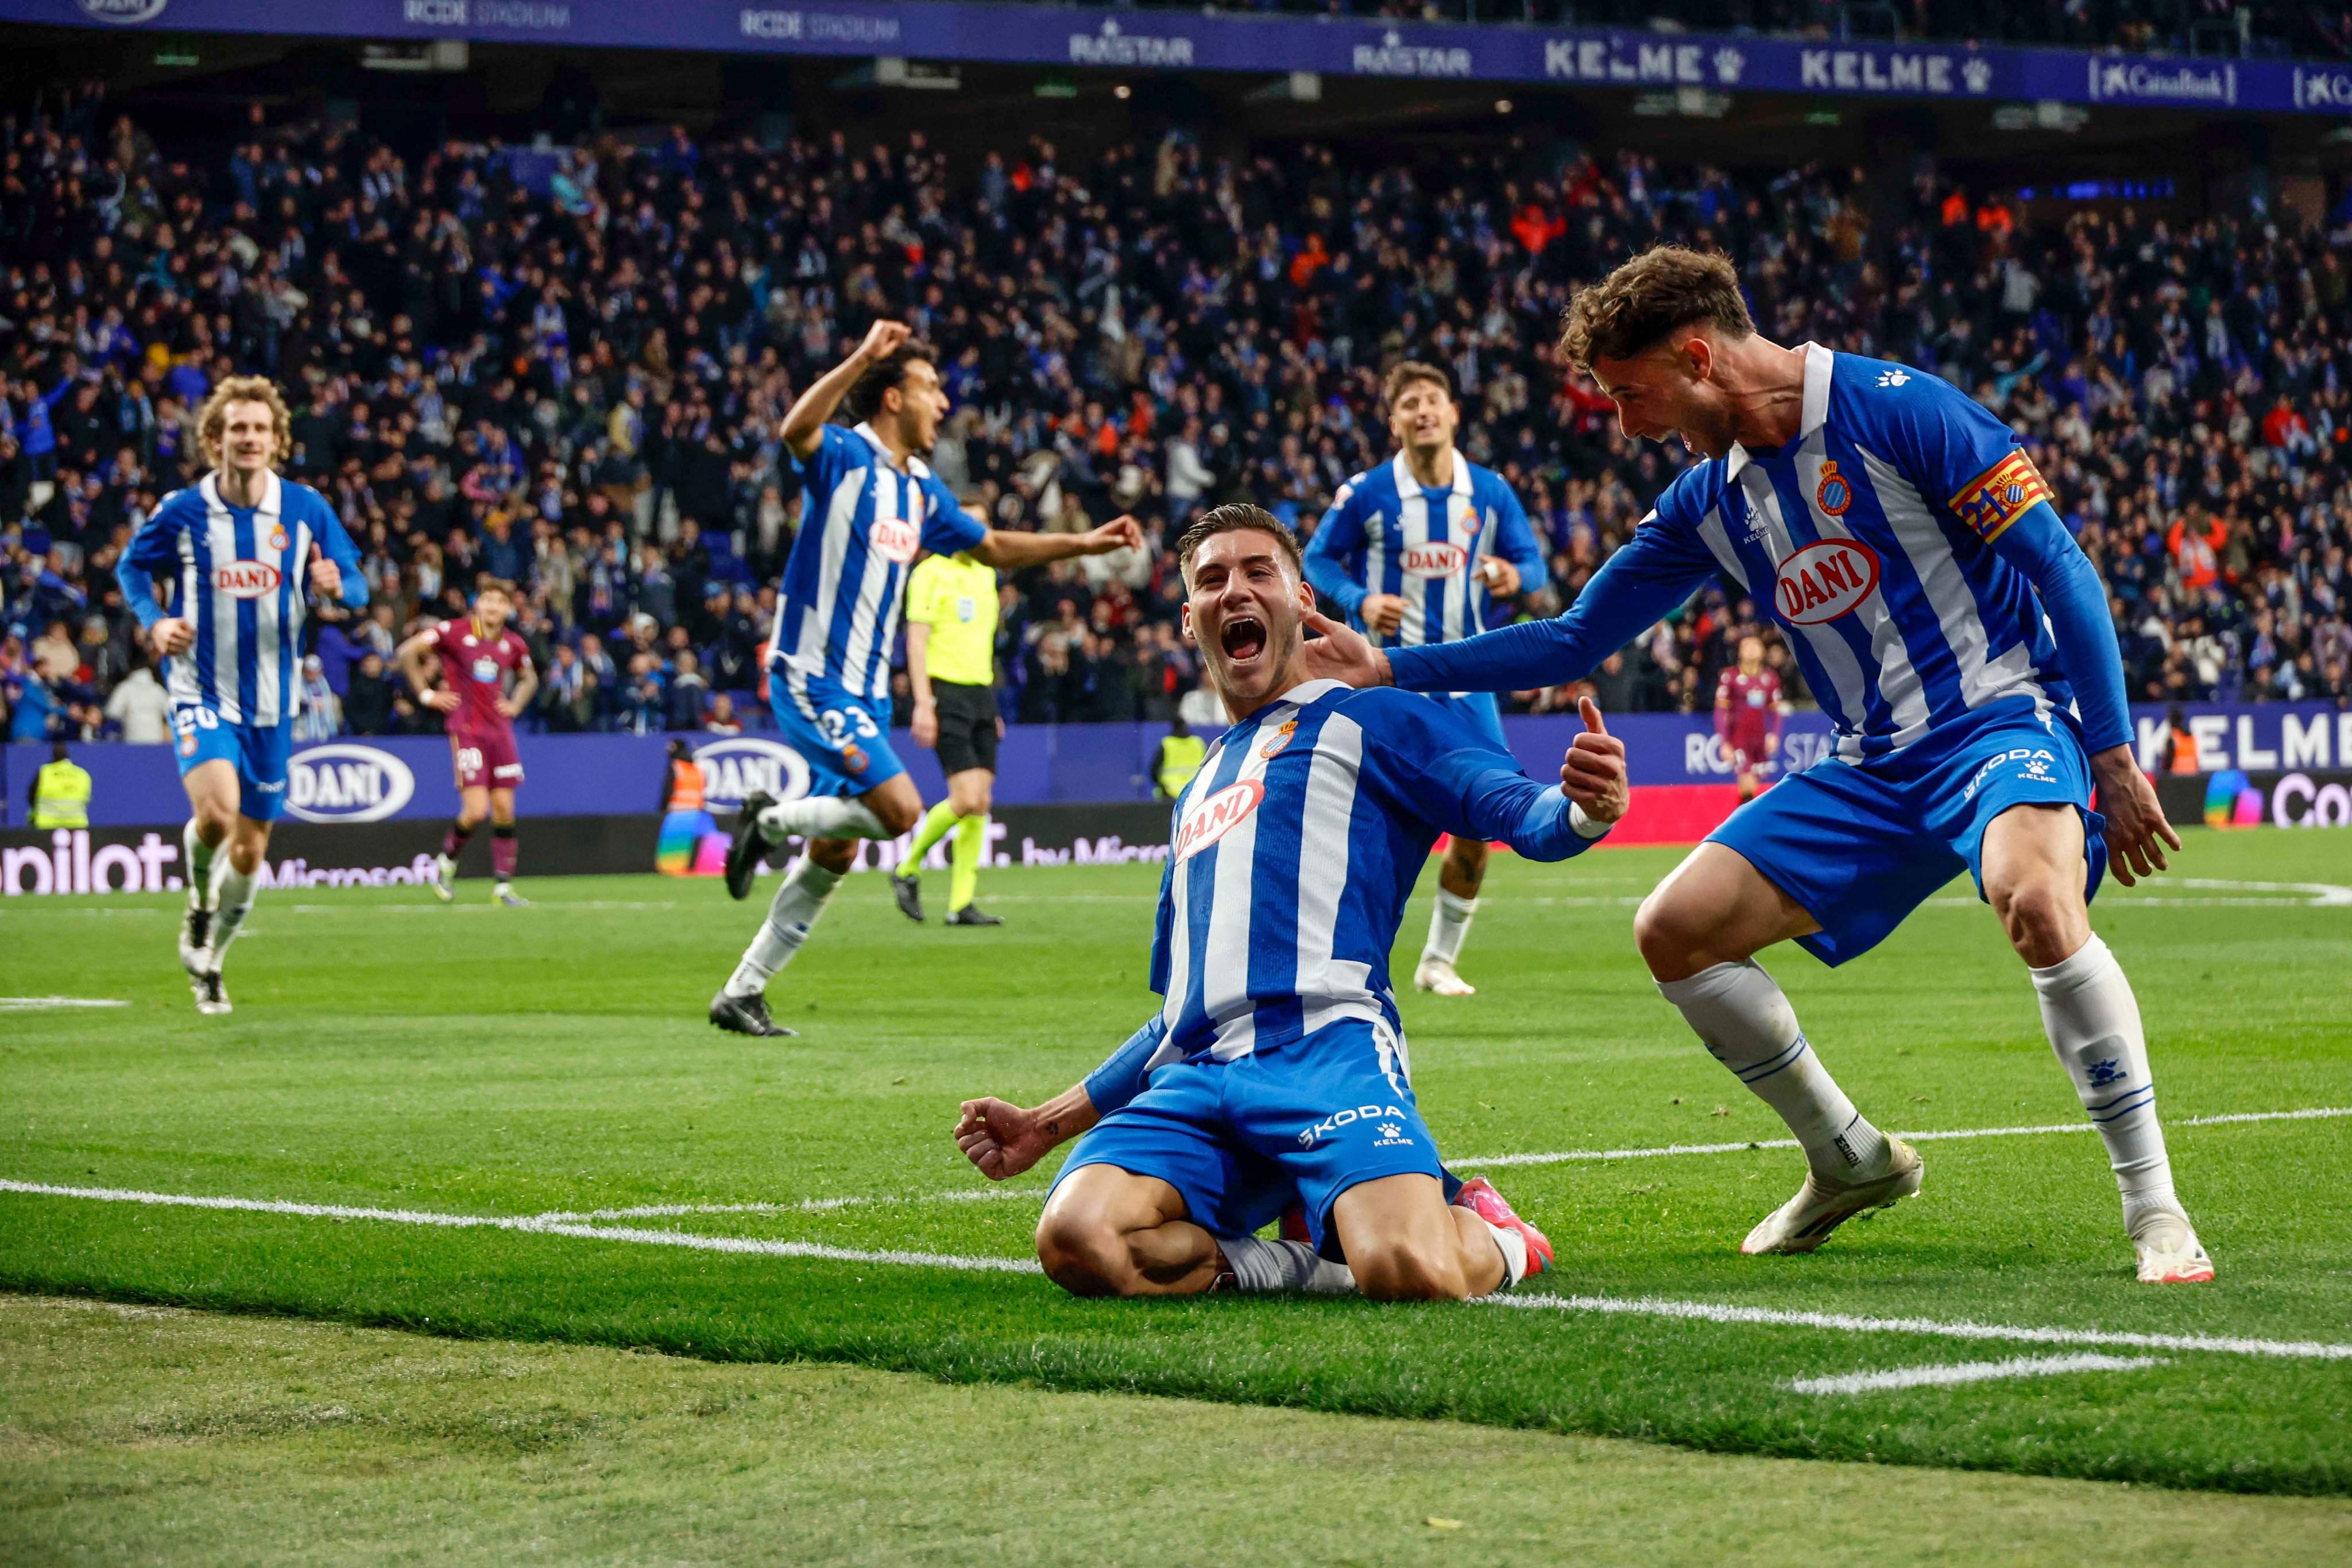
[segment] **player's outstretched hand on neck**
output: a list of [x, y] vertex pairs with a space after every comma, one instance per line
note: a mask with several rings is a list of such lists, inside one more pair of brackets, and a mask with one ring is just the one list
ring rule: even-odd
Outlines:
[[1625, 747], [1622, 740], [1607, 733], [1601, 711], [1591, 697], [1586, 695], [1579, 700], [1579, 712], [1586, 728], [1570, 744], [1561, 770], [1562, 790], [1593, 822], [1612, 823], [1623, 816], [1631, 801]]
[[1334, 679], [1354, 687], [1373, 687], [1392, 684], [1388, 658], [1355, 630], [1316, 611], [1307, 611], [1302, 622], [1319, 635], [1303, 643], [1300, 657], [1309, 679]]

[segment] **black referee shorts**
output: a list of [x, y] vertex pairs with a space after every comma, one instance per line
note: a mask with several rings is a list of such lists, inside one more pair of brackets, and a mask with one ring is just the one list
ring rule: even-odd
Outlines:
[[974, 768], [995, 771], [998, 747], [997, 711], [992, 686], [957, 684], [933, 680], [932, 686], [939, 723], [939, 737], [935, 750], [943, 771], [950, 776]]

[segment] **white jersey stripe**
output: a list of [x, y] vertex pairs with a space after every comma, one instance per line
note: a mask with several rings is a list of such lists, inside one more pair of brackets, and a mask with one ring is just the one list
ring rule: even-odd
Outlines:
[[[257, 720], [265, 722], [273, 717], [293, 717], [292, 705], [286, 704], [281, 661], [289, 650], [281, 642], [281, 625], [273, 611], [278, 595], [273, 591], [264, 602], [269, 605], [257, 618], [255, 650]], [[282, 521], [281, 490], [273, 474], [269, 477], [261, 504], [252, 517], [253, 559], [278, 566], [282, 577], [289, 569], [282, 554], [268, 548], [269, 532]]]
[[794, 634], [788, 658], [797, 673], [805, 675], [824, 675], [830, 609], [836, 601], [854, 519], [860, 495], [860, 474], [853, 470], [834, 490], [823, 509], [819, 590], [814, 601], [803, 609], [801, 624], [795, 629], [782, 626], [782, 608], [791, 601], [780, 594], [780, 622], [775, 651], [784, 653], [783, 632], [788, 629]]
[[849, 630], [843, 657], [842, 683], [853, 693], [867, 695], [871, 684], [866, 673], [873, 658], [883, 595], [892, 564], [875, 545], [876, 531], [904, 516], [898, 474], [886, 465], [877, 463], [866, 470], [871, 488], [872, 511], [861, 572], [850, 614]]
[[1998, 659], [1987, 660], [1987, 628], [1970, 587], [1937, 518], [1916, 487], [1887, 462], [1857, 444], [1874, 495], [1919, 580], [1925, 596], [1937, 610], [1939, 629], [1957, 664], [1961, 700], [1970, 710], [2014, 695], [2032, 695], [2046, 704], [2046, 695], [2032, 677], [2032, 648], [2018, 643]]
[[[1178, 1024], [1190, 995], [1193, 945], [1191, 934], [1191, 879], [1183, 861], [1173, 863], [1169, 879], [1171, 920], [1163, 1019], [1171, 1030]], [[1219, 769], [1220, 746], [1213, 746], [1194, 776], [1179, 796], [1171, 819], [1173, 825], [1184, 823], [1209, 792]]]
[[[1250, 992], [1251, 933], [1261, 810], [1250, 810], [1214, 847], [1211, 917], [1202, 956], [1202, 1009], [1217, 1031], [1212, 1055], [1228, 1061], [1251, 1053], [1255, 1044], [1255, 1002]], [[1253, 745], [1233, 783], [1264, 779], [1267, 762], [1261, 747]], [[1297, 714], [1297, 705], [1285, 703], [1263, 718], [1258, 734]]]
[[[224, 722], [237, 724], [247, 722], [241, 702], [241, 632], [236, 599], [215, 591], [212, 583], [198, 583], [195, 591], [211, 596], [212, 644], [215, 674], [214, 709]], [[225, 564], [237, 560], [234, 516], [216, 493], [215, 476], [206, 476], [201, 489], [206, 507], [205, 521], [207, 549], [215, 576]]]
[[1362, 727], [1342, 714], [1331, 713], [1321, 726], [1301, 808], [1299, 835], [1302, 847], [1296, 937], [1296, 989], [1301, 998], [1333, 998], [1360, 992], [1377, 1016], [1369, 987], [1369, 966], [1334, 957], [1341, 905], [1350, 873], [1350, 832], [1363, 747]]
[[[1853, 727], [1841, 730], [1836, 754], [1849, 760], [1861, 759], [1860, 731], [1865, 712], [1867, 690], [1861, 664], [1842, 633], [1831, 622], [1799, 628], [1822, 667], [1830, 675], [1845, 724]], [[1749, 504], [1753, 519], [1759, 524], [1769, 559], [1776, 562], [1785, 561], [1795, 548], [1769, 475], [1756, 465], [1744, 465], [1738, 481]]]
[[[1410, 563], [1412, 551], [1429, 543], [1432, 532], [1426, 496], [1407, 467], [1402, 452], [1392, 461], [1392, 473], [1400, 500], [1400, 510], [1397, 544], [1401, 555]], [[1426, 641], [1428, 580], [1407, 570], [1400, 578], [1400, 593], [1405, 604], [1397, 635], [1401, 644], [1410, 646]]]
[[[1880, 591], [1868, 596], [1853, 613], [1868, 638], [1879, 669], [1878, 687], [1895, 729], [1891, 742], [1897, 749], [1924, 737], [1932, 718], [1923, 680], [1914, 665], [1882, 580]], [[1823, 509], [1819, 502], [1826, 449], [1823, 433], [1816, 428], [1796, 455], [1795, 467], [1814, 529], [1821, 538], [1851, 540], [1855, 537], [1843, 518]], [[1808, 361], [1809, 383], [1813, 361]]]

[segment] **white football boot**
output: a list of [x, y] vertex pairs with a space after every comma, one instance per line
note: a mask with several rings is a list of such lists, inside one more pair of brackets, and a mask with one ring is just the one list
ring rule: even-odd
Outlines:
[[234, 1009], [226, 993], [221, 974], [216, 968], [192, 978], [191, 985], [197, 1011], [203, 1016], [216, 1016], [228, 1014]]
[[2204, 1283], [2215, 1279], [2214, 1268], [2186, 1216], [2176, 1209], [2153, 1208], [2143, 1212], [2129, 1227], [2137, 1259], [2137, 1279], [2142, 1283]]
[[1810, 1172], [1797, 1195], [1753, 1228], [1741, 1244], [1740, 1252], [1750, 1255], [1803, 1253], [1816, 1249], [1842, 1222], [1865, 1211], [1888, 1206], [1919, 1192], [1925, 1164], [1916, 1149], [1897, 1137], [1887, 1137], [1889, 1166], [1884, 1176], [1849, 1184]]
[[209, 966], [209, 936], [214, 912], [192, 904], [184, 911], [177, 942], [180, 961], [192, 981], [201, 979]]
[[1468, 997], [1475, 994], [1476, 988], [1461, 977], [1451, 962], [1439, 957], [1425, 956], [1421, 959], [1414, 975], [1414, 984], [1418, 990], [1447, 997]]
[[446, 855], [436, 855], [436, 877], [432, 886], [436, 896], [441, 902], [447, 903], [454, 901], [454, 884], [457, 870], [457, 861]]

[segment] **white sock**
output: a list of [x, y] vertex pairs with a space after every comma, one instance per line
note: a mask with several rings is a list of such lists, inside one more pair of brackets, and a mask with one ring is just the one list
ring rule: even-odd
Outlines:
[[2080, 1101], [2105, 1142], [2122, 1197], [2127, 1226], [2146, 1208], [2179, 1208], [2163, 1134], [2157, 1114], [2141, 1018], [2130, 984], [2108, 946], [2095, 934], [2073, 956], [2052, 967], [2031, 970], [2046, 1030], [2059, 1061], [2074, 1083]]
[[772, 843], [790, 836], [837, 840], [856, 838], [887, 840], [898, 836], [887, 830], [871, 810], [857, 800], [847, 797], [814, 797], [775, 803], [760, 814], [761, 834]]
[[253, 904], [257, 890], [258, 875], [240, 873], [230, 863], [220, 879], [218, 904], [208, 938], [213, 969], [220, 969], [228, 946], [236, 939]]
[[1677, 1008], [1713, 1054], [1781, 1116], [1803, 1148], [1815, 1174], [1845, 1181], [1885, 1174], [1888, 1152], [1885, 1136], [1857, 1111], [1823, 1066], [1801, 1030], [1785, 995], [1760, 966], [1749, 961], [1718, 964], [1682, 980], [1657, 983], [1661, 994]]
[[219, 846], [205, 844], [199, 835], [196, 821], [192, 818], [184, 826], [183, 841], [190, 904], [192, 907], [210, 908], [215, 895], [215, 861]]
[[1489, 1230], [1502, 1254], [1506, 1270], [1506, 1278], [1500, 1289], [1506, 1289], [1519, 1283], [1526, 1275], [1528, 1268], [1528, 1243], [1524, 1234], [1514, 1228], [1496, 1225], [1481, 1218], [1481, 1221]]
[[770, 978], [796, 954], [839, 880], [839, 874], [818, 865], [804, 854], [792, 867], [774, 895], [767, 916], [724, 988], [729, 995], [753, 996], [763, 991]]
[[1289, 1240], [1266, 1240], [1252, 1236], [1217, 1238], [1217, 1242], [1234, 1276], [1237, 1290], [1244, 1292], [1298, 1291], [1313, 1293], [1350, 1293], [1357, 1288], [1347, 1266], [1320, 1258], [1307, 1243]]
[[1423, 955], [1423, 959], [1438, 959], [1451, 965], [1455, 963], [1478, 906], [1478, 899], [1459, 897], [1441, 888], [1436, 894], [1429, 933]]

